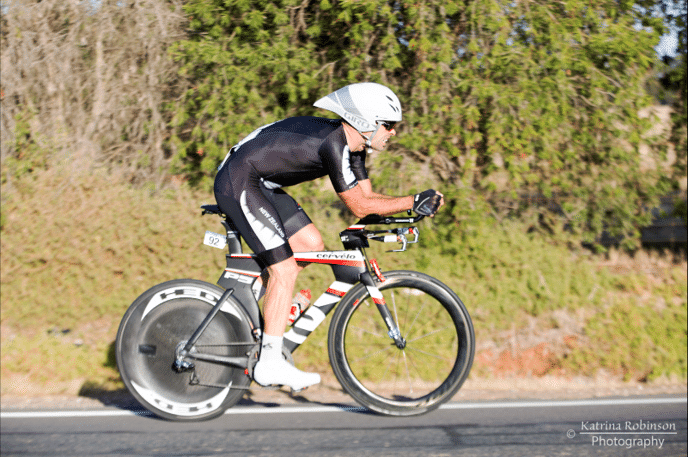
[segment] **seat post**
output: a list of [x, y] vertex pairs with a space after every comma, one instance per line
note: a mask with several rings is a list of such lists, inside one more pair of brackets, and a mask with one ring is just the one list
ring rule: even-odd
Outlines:
[[240, 234], [228, 220], [224, 220], [222, 223], [226, 230], [227, 234], [227, 239], [229, 254], [239, 254], [243, 253], [241, 242]]

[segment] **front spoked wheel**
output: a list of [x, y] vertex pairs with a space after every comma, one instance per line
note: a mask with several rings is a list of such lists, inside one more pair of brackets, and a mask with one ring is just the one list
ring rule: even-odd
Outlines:
[[[132, 304], [123, 318], [117, 336], [115, 349], [118, 368], [124, 383], [132, 395], [147, 409], [163, 418], [186, 421], [211, 419], [218, 416], [241, 399], [251, 382], [243, 368], [190, 358], [186, 360], [189, 364], [185, 370], [177, 370], [173, 366], [183, 347], [223, 293], [219, 287], [204, 282], [192, 280], [174, 280], [156, 286], [143, 294]], [[210, 323], [192, 350], [217, 356], [234, 357], [246, 356], [253, 343], [247, 318], [233, 298], [229, 297], [217, 315]]]
[[388, 329], [364, 284], [359, 284], [349, 291], [338, 306], [330, 326], [328, 342], [329, 356], [334, 373], [345, 390], [357, 401], [371, 410], [387, 415], [406, 416], [422, 414], [437, 408], [455, 394], [468, 376], [474, 356], [474, 331], [470, 317], [460, 298], [441, 282], [424, 274], [410, 271], [394, 271], [384, 273], [386, 281], [376, 283], [401, 332], [406, 344], [399, 348], [388, 334]]

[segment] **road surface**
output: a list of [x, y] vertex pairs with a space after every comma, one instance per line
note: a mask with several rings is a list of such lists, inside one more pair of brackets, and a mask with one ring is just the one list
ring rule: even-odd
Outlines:
[[685, 396], [601, 398], [585, 400], [551, 400], [454, 402], [426, 415], [408, 418], [391, 418], [372, 414], [352, 404], [256, 405], [235, 407], [218, 419], [199, 423], [181, 423], [165, 421], [135, 408], [100, 407], [85, 410], [5, 411], [1, 413], [0, 452], [2, 456], [99, 456], [357, 456], [556, 456], [683, 456], [687, 455], [686, 434], [687, 405]]

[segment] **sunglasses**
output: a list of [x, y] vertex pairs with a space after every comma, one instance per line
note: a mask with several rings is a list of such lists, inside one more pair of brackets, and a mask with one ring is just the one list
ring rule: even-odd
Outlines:
[[395, 128], [396, 122], [394, 121], [382, 121], [378, 123], [387, 129], [386, 130], [390, 131]]

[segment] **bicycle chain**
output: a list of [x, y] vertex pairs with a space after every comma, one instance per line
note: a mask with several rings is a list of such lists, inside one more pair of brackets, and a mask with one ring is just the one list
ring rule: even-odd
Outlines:
[[259, 343], [252, 342], [248, 342], [246, 343], [235, 343], [213, 344], [195, 344], [194, 347], [228, 347], [256, 345]]
[[[223, 389], [228, 385], [210, 384], [201, 383], [194, 368], [191, 374], [191, 378], [188, 385], [190, 385]], [[259, 350], [258, 345], [247, 354], [249, 359], [249, 368], [247, 369], [251, 374], [247, 373], [247, 374], [252, 380], [252, 371], [257, 361], [257, 354]], [[232, 346], [253, 344], [255, 343], [228, 343], [224, 344], [217, 344], [195, 345], [195, 347], [215, 347]], [[290, 353], [285, 349], [283, 349], [283, 356], [290, 364], [294, 365], [294, 361]], [[260, 390], [279, 390], [281, 386], [261, 386], [260, 384], [256, 383]], [[229, 386], [230, 389], [239, 390], [249, 390], [250, 386], [242, 387]]]
[[[223, 389], [227, 387], [227, 385], [211, 384], [207, 384], [199, 382], [193, 382], [193, 376], [189, 383], [189, 385], [195, 386], [216, 388]], [[279, 390], [281, 386], [262, 386], [256, 383], [260, 391], [261, 390]], [[232, 390], [246, 390], [244, 391], [250, 390], [250, 386], [245, 387], [241, 387], [229, 386]]]

